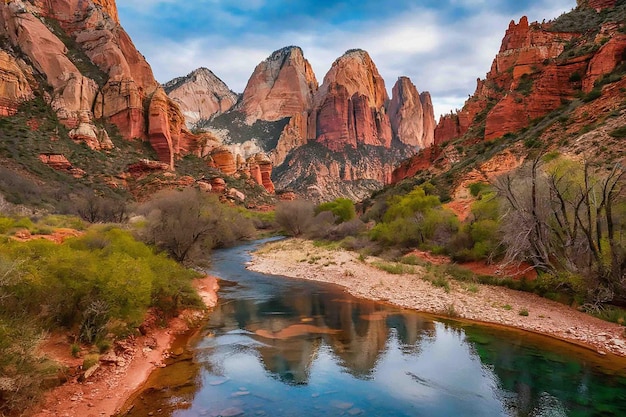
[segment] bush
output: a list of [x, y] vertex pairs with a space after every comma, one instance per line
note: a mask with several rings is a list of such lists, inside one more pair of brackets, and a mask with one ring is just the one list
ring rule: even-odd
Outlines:
[[316, 214], [326, 211], [332, 212], [337, 218], [336, 222], [341, 223], [349, 221], [356, 217], [356, 212], [354, 204], [352, 201], [346, 198], [339, 198], [335, 200], [330, 202], [320, 204], [315, 210]]
[[146, 242], [154, 245], [165, 251], [177, 261], [184, 262], [191, 260], [200, 260], [210, 249], [232, 245], [236, 241], [251, 237], [255, 231], [252, 221], [244, 216], [237, 210], [221, 204], [216, 196], [207, 194], [191, 188], [187, 188], [181, 191], [171, 190], [160, 192], [151, 200], [139, 207], [139, 212], [147, 217], [147, 226], [138, 235]]
[[314, 207], [312, 203], [301, 200], [295, 200], [297, 201], [281, 202], [276, 206], [276, 222], [281, 226], [285, 233], [291, 236], [298, 237], [302, 235], [308, 231], [313, 223], [314, 215]]

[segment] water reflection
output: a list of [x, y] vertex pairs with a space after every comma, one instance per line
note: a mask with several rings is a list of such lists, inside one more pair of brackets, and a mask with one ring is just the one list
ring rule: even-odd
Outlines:
[[[626, 378], [597, 370], [560, 343], [542, 350], [524, 334], [434, 321], [425, 316], [377, 303], [357, 300], [331, 287], [308, 282], [269, 277], [245, 271], [242, 266], [247, 258], [242, 248], [221, 253], [214, 261], [214, 273], [223, 277], [236, 277], [237, 283], [223, 285], [219, 304], [194, 349], [196, 362], [200, 367], [192, 378], [195, 393], [187, 391], [189, 384], [179, 382], [180, 390], [161, 388], [144, 394], [143, 403], [151, 407], [135, 409], [136, 415], [145, 415], [152, 410], [158, 415], [191, 416], [261, 415], [276, 416], [361, 415], [382, 416], [626, 416]], [[162, 372], [176, 372], [172, 366]]]

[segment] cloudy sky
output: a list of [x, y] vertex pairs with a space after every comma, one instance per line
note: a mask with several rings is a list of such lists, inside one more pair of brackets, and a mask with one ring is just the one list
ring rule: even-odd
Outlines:
[[385, 80], [389, 92], [399, 76], [409, 76], [420, 91], [431, 91], [437, 115], [459, 108], [476, 87], [476, 78], [483, 78], [488, 71], [510, 21], [527, 15], [531, 21], [548, 20], [572, 9], [576, 0], [371, 0], [341, 1], [315, 0], [131, 0], [117, 2], [122, 24], [151, 65], [158, 81], [163, 83], [175, 77], [184, 75], [199, 67], [208, 67], [235, 92], [242, 92], [256, 65], [276, 50], [289, 45], [300, 46], [313, 67], [320, 84], [333, 61], [349, 49], [360, 48], [369, 52]]

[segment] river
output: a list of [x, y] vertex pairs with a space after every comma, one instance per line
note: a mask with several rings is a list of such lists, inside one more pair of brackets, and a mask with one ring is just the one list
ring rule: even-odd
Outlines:
[[191, 340], [188, 351], [152, 375], [146, 389], [135, 400], [128, 416], [162, 415], [180, 417], [203, 416], [479, 416], [626, 416], [626, 370], [619, 370], [595, 354], [549, 338], [512, 330], [505, 330], [439, 319], [383, 304], [354, 298], [337, 287], [311, 282], [263, 275], [244, 269], [250, 253], [258, 243], [215, 252], [209, 273], [222, 278], [219, 303], [203, 330]]

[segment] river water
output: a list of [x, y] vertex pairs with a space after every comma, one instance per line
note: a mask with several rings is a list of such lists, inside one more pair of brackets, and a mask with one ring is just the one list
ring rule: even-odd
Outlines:
[[219, 303], [206, 326], [192, 342], [189, 350], [169, 366], [154, 373], [145, 390], [134, 402], [128, 416], [166, 415], [180, 417], [205, 416], [492, 416], [626, 416], [626, 370], [607, 359], [549, 338], [438, 319], [379, 303], [357, 299], [333, 286], [260, 274], [244, 269], [255, 243], [217, 252], [213, 255], [210, 273], [223, 279]]

